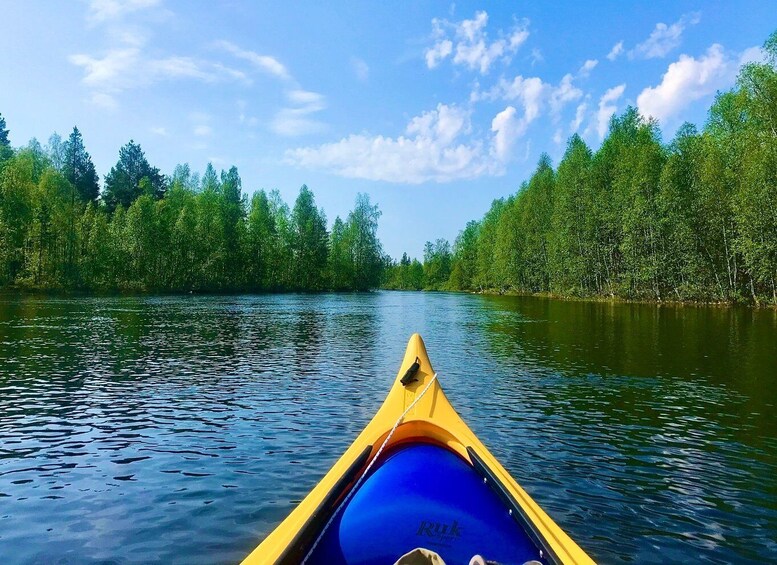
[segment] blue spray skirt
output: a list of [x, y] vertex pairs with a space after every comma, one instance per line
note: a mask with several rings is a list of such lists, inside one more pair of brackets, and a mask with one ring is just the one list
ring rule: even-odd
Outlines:
[[467, 563], [473, 555], [480, 554], [486, 559], [507, 565], [541, 559], [539, 550], [513, 517], [497, 495], [469, 463], [445, 448], [427, 444], [416, 444], [400, 447], [387, 457], [363, 482], [344, 507], [339, 508], [335, 517], [310, 559], [310, 563], [332, 564], [336, 563], [390, 565], [404, 554], [419, 546], [439, 553], [446, 564]]

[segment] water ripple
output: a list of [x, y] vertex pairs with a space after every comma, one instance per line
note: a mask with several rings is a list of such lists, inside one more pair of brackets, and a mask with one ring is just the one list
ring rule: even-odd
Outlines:
[[422, 331], [447, 393], [464, 418], [533, 497], [594, 557], [605, 562], [757, 562], [777, 560], [777, 385], [777, 321], [770, 313], [702, 308], [677, 311], [650, 307], [417, 293], [376, 293], [366, 295], [38, 299], [0, 298], [0, 552], [4, 563], [145, 563], [149, 562], [236, 563], [300, 501], [374, 414], [390, 385], [410, 333]]

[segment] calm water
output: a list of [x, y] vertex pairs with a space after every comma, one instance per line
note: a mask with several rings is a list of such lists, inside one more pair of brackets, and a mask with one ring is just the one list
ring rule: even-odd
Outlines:
[[368, 421], [389, 389], [411, 332], [421, 331], [447, 394], [474, 430], [537, 501], [595, 558], [604, 562], [777, 562], [777, 312], [694, 307], [678, 308], [420, 293], [377, 293], [364, 295], [56, 299], [0, 297], [0, 560], [4, 563], [180, 562], [227, 563], [239, 561], [307, 493]]

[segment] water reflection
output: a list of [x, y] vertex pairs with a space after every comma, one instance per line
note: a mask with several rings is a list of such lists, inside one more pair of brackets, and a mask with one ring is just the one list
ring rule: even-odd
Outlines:
[[276, 296], [52, 299], [0, 297], [0, 553], [16, 562], [183, 561], [198, 563], [238, 561], [304, 496], [374, 413], [390, 385], [410, 333], [421, 331], [449, 396], [462, 415], [518, 479], [579, 543], [600, 560], [657, 562], [697, 560], [736, 562], [777, 560], [777, 498], [777, 312], [741, 309], [657, 307], [447, 294], [377, 293]]

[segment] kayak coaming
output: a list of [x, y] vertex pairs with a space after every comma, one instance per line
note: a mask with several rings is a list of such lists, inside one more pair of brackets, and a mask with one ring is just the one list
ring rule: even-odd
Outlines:
[[[303, 500], [265, 540], [244, 559], [244, 565], [264, 563], [295, 563], [301, 561], [316, 535], [337, 505], [376, 454], [400, 416], [422, 393], [435, 374], [420, 334], [414, 334], [410, 339], [395, 382], [379, 410], [342, 456]], [[480, 471], [502, 497], [506, 497], [508, 508], [514, 503], [519, 513], [518, 520], [549, 554], [546, 559], [565, 564], [588, 564], [594, 562], [540, 507], [515, 481], [468, 427], [449, 402], [436, 379], [426, 393], [405, 416], [402, 422], [396, 429], [385, 449], [389, 451], [402, 443], [413, 441], [426, 441], [446, 447]], [[414, 381], [405, 386], [400, 383], [401, 378], [417, 359], [420, 365]]]

